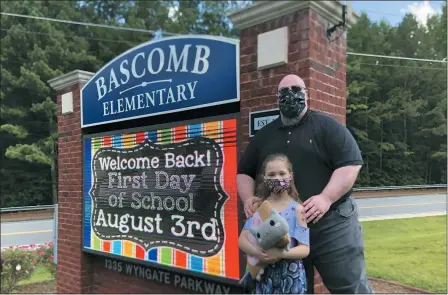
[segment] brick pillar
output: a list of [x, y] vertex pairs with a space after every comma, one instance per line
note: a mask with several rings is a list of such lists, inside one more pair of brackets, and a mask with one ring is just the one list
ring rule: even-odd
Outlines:
[[[249, 113], [278, 107], [275, 95], [280, 80], [287, 74], [298, 74], [304, 81], [309, 91], [309, 105], [311, 109], [325, 112], [345, 124], [346, 114], [346, 33], [335, 41], [331, 42], [327, 39], [327, 29], [342, 21], [342, 4], [336, 1], [259, 1], [246, 8], [231, 13], [229, 17], [236, 29], [240, 30], [240, 57], [241, 105], [242, 150], [246, 147], [249, 141]], [[317, 273], [315, 280], [315, 293], [321, 293], [328, 292]], [[356, 22], [356, 16], [352, 14], [347, 16], [348, 23]], [[335, 31], [329, 39], [335, 39], [341, 31]]]
[[57, 252], [57, 293], [90, 293], [92, 290], [93, 274], [91, 257], [82, 251], [82, 211], [83, 207], [82, 182], [82, 135], [80, 119], [80, 91], [84, 84], [92, 77], [93, 73], [76, 70], [48, 81], [51, 87], [57, 91], [58, 141], [58, 227]]

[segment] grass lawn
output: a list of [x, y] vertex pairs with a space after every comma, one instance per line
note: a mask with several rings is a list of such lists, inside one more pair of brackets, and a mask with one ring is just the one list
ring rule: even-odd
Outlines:
[[365, 245], [366, 265], [368, 276], [395, 281], [411, 286], [439, 293], [447, 293], [447, 216], [441, 216], [429, 217], [402, 219], [372, 221], [362, 222], [363, 233]]
[[32, 275], [30, 279], [21, 281], [17, 284], [19, 285], [23, 285], [28, 284], [54, 280], [54, 279], [51, 274], [44, 266], [38, 265]]

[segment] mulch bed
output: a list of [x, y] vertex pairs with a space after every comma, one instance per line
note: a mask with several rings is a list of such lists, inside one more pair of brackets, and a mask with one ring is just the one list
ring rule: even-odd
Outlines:
[[409, 286], [404, 285], [397, 282], [389, 281], [381, 279], [375, 278], [369, 278], [369, 282], [371, 286], [377, 294], [433, 294], [435, 293], [429, 291]]
[[47, 281], [39, 283], [35, 283], [18, 286], [14, 292], [12, 293], [21, 294], [55, 294], [56, 292], [56, 282], [55, 280], [53, 281]]
[[[384, 280], [375, 278], [369, 278], [369, 281], [376, 294], [434, 294], [428, 291], [408, 286], [403, 285], [399, 283]], [[56, 294], [56, 281], [46, 281], [48, 282], [37, 283], [25, 285], [18, 287], [14, 293], [25, 294]]]

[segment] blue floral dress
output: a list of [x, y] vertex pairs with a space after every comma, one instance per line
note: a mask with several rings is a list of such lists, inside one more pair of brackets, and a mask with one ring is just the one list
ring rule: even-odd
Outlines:
[[[307, 294], [306, 275], [302, 260], [288, 260], [284, 259], [278, 261], [274, 264], [268, 265], [265, 269], [260, 281], [256, 283], [256, 287], [253, 291], [254, 294]], [[296, 215], [296, 207], [299, 204], [295, 201], [292, 201], [287, 208], [278, 213], [289, 223], [289, 233], [291, 237], [291, 248], [301, 244], [309, 245], [309, 229], [301, 226], [297, 220]], [[252, 218], [249, 218], [244, 225], [243, 230], [249, 230], [252, 224]]]

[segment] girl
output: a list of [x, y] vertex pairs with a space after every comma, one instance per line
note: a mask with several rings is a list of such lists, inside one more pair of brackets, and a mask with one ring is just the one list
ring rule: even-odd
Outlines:
[[262, 185], [257, 187], [257, 194], [264, 200], [268, 200], [271, 204], [288, 223], [289, 225], [291, 240], [290, 251], [281, 251], [275, 248], [265, 251], [254, 245], [248, 240], [249, 230], [252, 224], [252, 217], [247, 220], [239, 237], [239, 246], [242, 251], [248, 255], [255, 256], [265, 263], [270, 265], [265, 268], [264, 273], [260, 281], [256, 283], [255, 290], [255, 294], [270, 294], [274, 293], [287, 294], [306, 294], [306, 277], [302, 259], [308, 256], [309, 252], [309, 231], [306, 224], [303, 220], [301, 214], [302, 207], [299, 203], [298, 194], [294, 184], [293, 178], [292, 165], [286, 156], [282, 154], [274, 154], [267, 157], [262, 168]]

